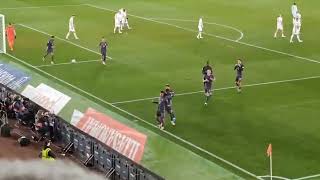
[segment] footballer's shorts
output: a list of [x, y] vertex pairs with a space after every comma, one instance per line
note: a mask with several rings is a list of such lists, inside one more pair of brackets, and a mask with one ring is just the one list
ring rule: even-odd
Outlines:
[[277, 30], [283, 30], [283, 25], [281, 24], [277, 24]]
[[69, 32], [73, 32], [74, 33], [75, 32], [75, 28], [73, 27], [69, 27]]
[[54, 54], [54, 52], [53, 48], [49, 48], [51, 49], [47, 49], [47, 54]]
[[212, 84], [210, 83], [211, 84], [205, 83], [204, 86], [204, 92], [207, 93], [211, 94], [212, 90]]
[[241, 75], [237, 75], [235, 81], [238, 82], [242, 80], [242, 76]]
[[300, 33], [301, 26], [297, 26], [293, 28], [293, 32], [291, 32], [295, 35], [299, 35]]
[[115, 27], [120, 28], [121, 26], [121, 21], [115, 21]]
[[166, 106], [166, 108], [165, 108], [168, 114], [169, 112], [169, 114], [173, 113], [173, 110], [171, 106]]

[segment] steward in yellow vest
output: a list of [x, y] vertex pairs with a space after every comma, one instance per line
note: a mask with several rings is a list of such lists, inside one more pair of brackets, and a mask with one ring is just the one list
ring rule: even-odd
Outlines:
[[49, 142], [45, 142], [44, 147], [43, 147], [40, 155], [41, 155], [42, 160], [48, 160], [52, 161], [55, 160], [55, 156], [53, 152], [51, 151], [50, 146], [50, 140]]

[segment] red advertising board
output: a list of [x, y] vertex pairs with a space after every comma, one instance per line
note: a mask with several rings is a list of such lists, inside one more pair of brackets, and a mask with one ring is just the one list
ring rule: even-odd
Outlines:
[[147, 136], [115, 120], [111, 117], [106, 115], [91, 108], [89, 108], [84, 115], [76, 125], [78, 128], [94, 137], [127, 157], [139, 163], [143, 156], [145, 144], [147, 139]]

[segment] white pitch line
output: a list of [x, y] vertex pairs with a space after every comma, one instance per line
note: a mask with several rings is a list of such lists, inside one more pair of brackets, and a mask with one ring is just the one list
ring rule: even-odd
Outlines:
[[[263, 47], [247, 43], [241, 41], [237, 41], [232, 39], [216, 35], [208, 33], [202, 33], [208, 36], [214, 37], [220, 39], [236, 43], [252, 47], [259, 49], [284, 55], [307, 61], [320, 64], [320, 61], [315, 60], [308, 58], [299, 56], [284, 52]], [[193, 29], [186, 28], [172, 24], [164, 22], [151, 19], [140, 16], [135, 15], [131, 14], [127, 14], [130, 16], [142, 19], [160, 24], [162, 24], [174, 27], [187, 31], [196, 33], [199, 32]], [[91, 4], [82, 4], [93, 8], [94, 8], [106, 11], [113, 12], [117, 12], [117, 11], [110, 9], [93, 5]]]
[[315, 178], [320, 177], [320, 174], [315, 174], [317, 175], [313, 175], [299, 178], [293, 179], [294, 180], [302, 180], [311, 179]]
[[[102, 55], [98, 52], [88, 48], [84, 47], [80, 45], [67, 40], [59, 37], [57, 36], [55, 36], [55, 38], [65, 42], [71, 44], [75, 46], [91, 52], [101, 56]], [[48, 33], [34, 28], [23, 24], [16, 24], [19, 25], [28, 29], [41, 33], [46, 35], [50, 36], [52, 35]], [[112, 59], [111, 57], [107, 56], [107, 58]]]
[[[298, 81], [306, 80], [311, 79], [315, 79], [320, 78], [320, 76], [313, 76], [309, 77], [299, 78], [283, 80], [275, 81], [265, 82], [261, 83], [257, 83], [245, 85], [241, 86], [243, 87], [249, 87], [265, 85], [275, 84], [282, 83]], [[150, 98], [145, 98], [129, 100], [125, 101], [114, 102], [112, 103], [113, 105], [118, 104], [122, 104], [136, 102], [150, 100], [152, 100], [159, 97], [148, 97]], [[183, 93], [179, 93], [175, 94], [175, 96], [179, 96], [190, 95], [194, 94], [203, 93], [203, 89], [202, 91], [196, 91]], [[234, 86], [228, 86], [230, 87], [226, 87], [214, 89], [214, 91], [218, 91], [232, 89], [237, 88]]]
[[102, 61], [100, 60], [85, 60], [87, 61], [82, 61], [70, 62], [64, 63], [50, 64], [42, 65], [34, 66], [39, 68], [44, 67], [48, 67], [55, 66], [64, 65], [77, 64], [88, 63]]
[[[10, 57], [29, 67], [34, 69], [70, 87], [86, 95], [103, 103], [118, 110], [119, 111], [128, 115], [154, 128], [158, 129], [159, 128], [155, 125], [135, 115], [108, 102], [88, 92], [83, 90], [80, 88], [69, 83], [38, 68], [14, 56], [10, 54], [6, 54]], [[180, 137], [175, 135], [172, 133], [165, 130], [162, 130], [164, 133], [180, 141], [189, 146], [194, 148], [230, 166], [248, 175], [260, 180], [264, 180], [263, 179], [252, 173], [216, 155], [192, 143]], [[187, 150], [200, 157], [202, 157], [200, 155], [193, 152], [189, 149], [186, 148]], [[170, 141], [174, 143], [176, 142]]]
[[[202, 23], [206, 24], [215, 25], [230, 29], [231, 29], [238, 32], [240, 35], [240, 37], [234, 41], [240, 41], [244, 36], [243, 32], [241, 30], [231, 26], [217, 23], [211, 22], [207, 22], [205, 21]], [[167, 18], [150, 18], [148, 19], [157, 20], [164, 20], [173, 21], [188, 22], [193, 22], [195, 23], [199, 21], [191, 20], [183, 19]]]
[[0, 8], [0, 10], [10, 10], [25, 9], [31, 9], [44, 8], [48, 8], [61, 7], [80, 6], [84, 5], [82, 4], [71, 4], [69, 5], [60, 5], [44, 6], [34, 6], [18, 7], [8, 7]]
[[[272, 176], [273, 178], [283, 180], [292, 180], [289, 178], [287, 178], [279, 176]], [[269, 175], [265, 175], [267, 176], [260, 176], [258, 177], [264, 178], [268, 178], [272, 177]]]

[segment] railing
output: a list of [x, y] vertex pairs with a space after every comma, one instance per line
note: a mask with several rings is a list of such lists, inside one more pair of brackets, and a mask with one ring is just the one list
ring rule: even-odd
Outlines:
[[[84, 165], [92, 167], [105, 174], [105, 177], [112, 180], [163, 180], [165, 179], [147, 169], [136, 163], [132, 160], [124, 156], [88, 134], [87, 134], [63, 120], [61, 117], [56, 116], [56, 120], [54, 124], [54, 130], [55, 142], [65, 147], [62, 150], [64, 154], [71, 153], [75, 157], [81, 161]], [[23, 97], [22, 95], [7, 87], [0, 83], [0, 88], [4, 87], [8, 91], [12, 93], [17, 94]], [[36, 105], [40, 109], [45, 109], [37, 105]]]

